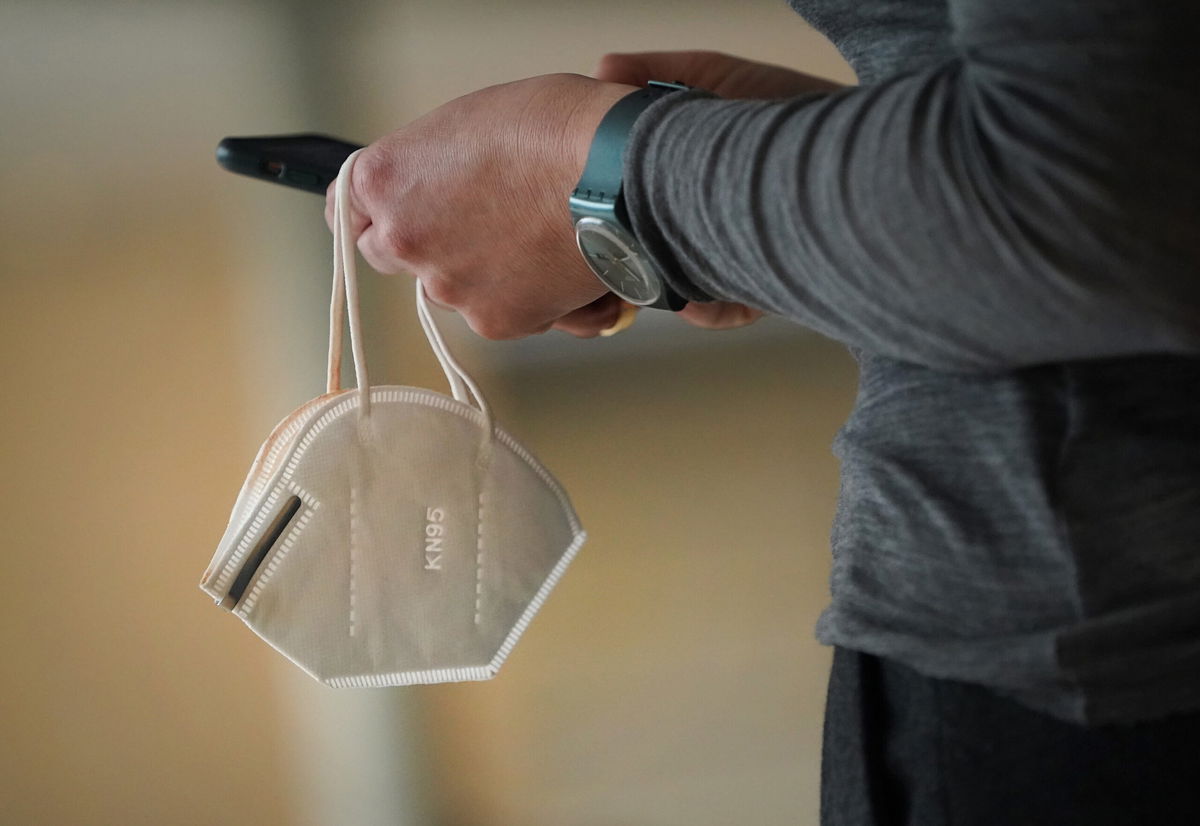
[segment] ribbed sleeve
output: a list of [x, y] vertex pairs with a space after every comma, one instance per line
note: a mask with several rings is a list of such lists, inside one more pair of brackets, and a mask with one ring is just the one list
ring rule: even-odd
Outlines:
[[993, 371], [1049, 362], [1146, 353], [1200, 353], [1200, 169], [1193, 158], [1200, 136], [1197, 12], [1160, 2], [1056, 0], [951, 1], [953, 56], [935, 66], [872, 85], [781, 101], [727, 101], [695, 94], [675, 94], [655, 104], [637, 122], [627, 154], [625, 193], [635, 231], [684, 296], [738, 301], [787, 317], [869, 352], [944, 370]]

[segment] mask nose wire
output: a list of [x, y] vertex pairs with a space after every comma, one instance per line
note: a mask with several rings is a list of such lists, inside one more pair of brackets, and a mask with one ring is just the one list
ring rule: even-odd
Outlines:
[[[340, 390], [340, 374], [342, 350], [343, 318], [349, 316], [351, 345], [360, 401], [360, 415], [369, 415], [370, 393], [362, 341], [358, 296], [355, 249], [356, 241], [350, 228], [349, 191], [352, 168], [361, 149], [348, 156], [341, 167], [335, 187], [334, 252], [334, 267], [330, 314], [330, 332], [327, 377], [327, 393]], [[469, 404], [472, 397], [483, 418], [483, 426], [489, 442], [493, 431], [490, 408], [476, 383], [450, 352], [432, 314], [422, 283], [416, 278], [415, 285], [417, 314], [431, 348], [446, 376], [455, 399]]]

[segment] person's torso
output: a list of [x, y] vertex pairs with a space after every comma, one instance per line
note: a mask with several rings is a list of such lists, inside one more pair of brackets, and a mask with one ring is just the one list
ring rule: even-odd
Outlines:
[[[1200, 359], [1166, 356], [1081, 361], [994, 374], [953, 374], [860, 352], [861, 379], [854, 411], [835, 443], [844, 478], [834, 533], [833, 601], [817, 631], [824, 641], [896, 657], [932, 674], [980, 682], [1013, 694], [1036, 706], [1075, 720], [1133, 719], [1200, 704]], [[792, 7], [833, 41], [866, 85], [936, 65], [954, 56], [946, 2], [791, 0]]]

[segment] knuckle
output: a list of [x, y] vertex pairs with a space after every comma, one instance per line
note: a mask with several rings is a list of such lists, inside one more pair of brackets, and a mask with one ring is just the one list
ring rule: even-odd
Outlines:
[[386, 254], [395, 260], [408, 263], [414, 263], [419, 260], [422, 243], [420, 238], [410, 223], [399, 221], [386, 221], [378, 229], [379, 236]]
[[394, 262], [378, 244], [378, 237], [372, 234], [366, 234], [359, 237], [357, 246], [364, 259], [377, 272], [383, 274], [390, 274], [394, 269]]
[[474, 331], [483, 338], [494, 341], [509, 340], [521, 337], [523, 333], [516, 328], [511, 322], [502, 317], [488, 313], [477, 313], [468, 317], [468, 322]]
[[449, 279], [436, 277], [424, 279], [424, 287], [427, 297], [436, 304], [451, 308], [457, 308], [463, 304], [463, 291]]
[[494, 341], [503, 340], [503, 336], [491, 320], [472, 315], [468, 320], [469, 325], [475, 333], [485, 339]]
[[324, 216], [327, 226], [332, 230], [335, 215], [336, 195], [336, 181], [329, 183], [325, 195]]
[[356, 203], [365, 205], [376, 202], [386, 189], [391, 165], [382, 152], [369, 150], [359, 156], [354, 166], [350, 186], [352, 198]]

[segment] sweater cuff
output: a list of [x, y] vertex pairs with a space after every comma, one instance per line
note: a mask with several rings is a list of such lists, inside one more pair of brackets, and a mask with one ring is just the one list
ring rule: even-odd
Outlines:
[[648, 171], [667, 161], [656, 156], [651, 135], [667, 120], [670, 111], [685, 102], [706, 99], [715, 99], [717, 95], [701, 90], [688, 90], [667, 95], [650, 105], [636, 120], [628, 140], [624, 156], [622, 192], [633, 232], [644, 249], [660, 267], [670, 287], [689, 302], [711, 302], [718, 299], [701, 288], [687, 276], [654, 218], [653, 199], [667, 197], [667, 193], [654, 191], [652, 186], [653, 176]]

